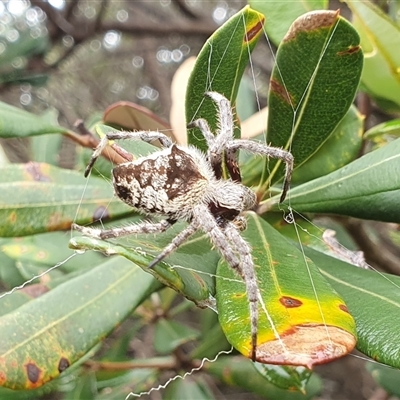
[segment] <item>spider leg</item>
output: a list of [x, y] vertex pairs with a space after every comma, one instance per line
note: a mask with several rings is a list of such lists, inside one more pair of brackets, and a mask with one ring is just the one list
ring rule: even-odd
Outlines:
[[206, 95], [208, 96], [215, 102], [218, 109], [218, 129], [215, 135], [212, 132], [206, 120], [201, 118], [192, 122], [189, 126], [199, 128], [207, 142], [208, 148], [208, 157], [217, 179], [222, 178], [222, 168], [223, 154], [225, 154], [227, 167], [231, 178], [235, 181], [240, 181], [240, 173], [238, 167], [237, 158], [235, 152], [227, 153], [225, 152], [226, 144], [233, 140], [233, 116], [231, 106], [229, 100], [222, 95], [216, 92], [207, 92]]
[[[224, 228], [220, 228], [215, 219], [205, 206], [197, 206], [194, 210], [194, 219], [201, 221], [200, 226], [208, 235], [213, 243], [215, 245], [231, 268], [238, 272], [244, 281], [249, 302], [250, 313], [251, 339], [252, 350], [251, 355], [252, 360], [256, 361], [257, 337], [258, 313], [258, 295], [259, 291], [256, 277], [254, 271], [254, 265], [250, 247], [247, 243], [240, 235], [234, 223], [227, 222]], [[240, 261], [236, 255], [235, 250], [240, 255]]]
[[99, 239], [103, 239], [116, 238], [132, 234], [151, 233], [160, 233], [165, 231], [172, 226], [175, 221], [163, 220], [157, 223], [145, 222], [120, 228], [102, 229], [87, 227], [85, 227], [75, 224], [72, 225], [72, 229], [77, 230], [86, 236]]
[[239, 139], [241, 140], [234, 140], [228, 143], [227, 144], [227, 151], [236, 151], [241, 149], [255, 153], [282, 160], [285, 164], [285, 173], [284, 180], [281, 197], [280, 198], [280, 203], [284, 201], [289, 187], [293, 170], [294, 159], [291, 153], [285, 150], [278, 148], [272, 147], [259, 143], [249, 140]]
[[201, 118], [194, 121], [187, 126], [190, 127], [197, 127], [201, 132], [206, 140], [208, 148], [208, 158], [214, 172], [216, 178], [221, 180], [222, 174], [222, 152], [215, 152], [214, 150], [216, 138], [212, 132], [206, 120]]
[[251, 249], [248, 243], [240, 235], [234, 223], [228, 222], [225, 227], [224, 231], [227, 237], [237, 250], [238, 254], [240, 255], [242, 276], [246, 286], [247, 297], [249, 302], [251, 333], [251, 340], [252, 350], [251, 357], [253, 361], [256, 361], [257, 339], [258, 315], [258, 298], [259, 290], [254, 269], [254, 263], [251, 254]]
[[192, 235], [198, 230], [199, 225], [196, 221], [192, 221], [189, 225], [174, 238], [162, 251], [148, 266], [148, 268], [152, 268], [158, 263], [174, 251]]
[[234, 140], [234, 118], [230, 101], [222, 95], [216, 92], [207, 92], [206, 94], [214, 101], [218, 109], [218, 116], [219, 120], [218, 123], [219, 129], [216, 137], [210, 148], [210, 152], [219, 155], [219, 161], [222, 162], [222, 154], [225, 154], [225, 162], [230, 176], [233, 181], [241, 182], [241, 177], [237, 157], [237, 151], [232, 151], [227, 148], [227, 144]]
[[89, 162], [85, 170], [84, 175], [86, 177], [88, 176], [95, 162], [105, 149], [107, 147], [110, 140], [126, 139], [133, 140], [141, 140], [146, 142], [150, 142], [158, 139], [164, 147], [168, 147], [172, 146], [172, 141], [167, 136], [160, 132], [144, 131], [131, 132], [123, 131], [118, 132], [110, 132], [105, 135], [100, 141], [98, 145], [95, 149]]

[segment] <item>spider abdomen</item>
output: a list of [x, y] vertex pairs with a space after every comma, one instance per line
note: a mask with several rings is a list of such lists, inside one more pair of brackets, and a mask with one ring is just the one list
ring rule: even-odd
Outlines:
[[190, 219], [193, 206], [201, 202], [206, 194], [209, 178], [198, 167], [197, 155], [202, 158], [201, 154], [191, 154], [175, 145], [170, 147], [154, 153], [149, 156], [140, 158], [132, 162], [120, 164], [113, 169], [113, 182], [116, 195], [127, 204], [145, 213], [154, 213], [164, 215], [176, 219]]

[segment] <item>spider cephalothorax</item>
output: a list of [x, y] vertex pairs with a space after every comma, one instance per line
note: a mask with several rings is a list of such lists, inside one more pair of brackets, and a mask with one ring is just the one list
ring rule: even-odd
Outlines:
[[[204, 231], [231, 267], [241, 276], [245, 283], [250, 310], [251, 332], [251, 358], [257, 360], [257, 333], [259, 292], [250, 248], [247, 242], [241, 237], [240, 232], [246, 226], [242, 212], [255, 208], [256, 196], [252, 190], [240, 183], [240, 173], [237, 162], [237, 150], [242, 149], [257, 154], [282, 159], [286, 164], [286, 171], [281, 201], [285, 198], [293, 167], [293, 157], [289, 152], [249, 140], [233, 139], [233, 118], [230, 103], [223, 95], [215, 92], [206, 93], [218, 106], [219, 130], [214, 136], [204, 118], [195, 121], [190, 125], [198, 127], [206, 139], [208, 147], [207, 155], [192, 146], [185, 147], [173, 144], [170, 139], [160, 132], [114, 132], [106, 135], [98, 145], [85, 172], [86, 177], [95, 161], [105, 148], [109, 140], [122, 139], [134, 139], [148, 142], [159, 139], [164, 148], [145, 157], [118, 165], [113, 170], [113, 183], [116, 195], [127, 204], [146, 214], [159, 215], [167, 218], [158, 222], [143, 222], [139, 224], [105, 230], [78, 226], [73, 227], [86, 235], [101, 239], [114, 238], [130, 234], [163, 232], [178, 220], [185, 220], [190, 224], [174, 238], [152, 262], [148, 267], [152, 267], [176, 249], [187, 239], [198, 230]], [[222, 179], [222, 163], [224, 159], [230, 176], [229, 180]]]

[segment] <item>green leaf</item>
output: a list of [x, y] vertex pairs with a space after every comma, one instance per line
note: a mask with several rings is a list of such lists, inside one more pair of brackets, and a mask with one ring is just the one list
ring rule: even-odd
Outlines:
[[[11, 259], [21, 262], [32, 262], [47, 267], [51, 267], [71, 256], [74, 252], [68, 248], [68, 243], [71, 236], [70, 232], [66, 233], [58, 232], [52, 232], [50, 233], [39, 234], [22, 238], [6, 239], [1, 246], [1, 251]], [[92, 252], [88, 252], [84, 254], [81, 254], [79, 258], [73, 258], [63, 263], [56, 269], [64, 274], [82, 270], [82, 264], [90, 266], [96, 265], [105, 258], [102, 255]]]
[[371, 375], [379, 386], [383, 388], [389, 394], [400, 398], [400, 389], [399, 385], [400, 377], [400, 372], [398, 369], [394, 369], [374, 363], [366, 363], [366, 368], [371, 374]]
[[155, 290], [158, 286], [150, 275], [143, 273], [139, 267], [121, 258], [113, 258], [93, 269], [87, 273], [69, 281], [44, 295], [22, 306], [16, 310], [0, 318], [0, 335], [2, 339], [0, 346], [0, 353], [2, 361], [0, 368], [1, 385], [13, 389], [31, 389], [40, 386], [59, 375], [65, 369], [76, 362], [98, 343], [138, 305], [147, 295]]
[[[279, 47], [276, 58], [276, 65], [271, 76], [269, 99], [269, 112], [266, 142], [276, 147], [281, 147], [292, 152], [297, 167], [309, 159], [323, 144], [330, 136], [340, 121], [346, 114], [354, 98], [359, 83], [363, 62], [363, 54], [359, 44], [359, 36], [350, 23], [332, 11], [320, 11], [305, 14], [295, 21]], [[283, 166], [276, 175], [276, 170], [283, 162], [270, 159], [266, 161], [263, 186], [260, 190], [261, 194], [270, 184], [283, 176]]]
[[395, 138], [400, 138], [400, 119], [394, 119], [389, 121], [376, 125], [364, 133], [364, 139], [371, 140], [380, 145], [384, 145], [391, 141]]
[[50, 109], [41, 115], [33, 114], [2, 102], [0, 102], [0, 137], [4, 138], [19, 137], [25, 137], [45, 134], [50, 133], [63, 133], [67, 131], [67, 129], [59, 125], [57, 121], [57, 111], [53, 109]]
[[155, 333], [154, 344], [155, 350], [161, 354], [169, 354], [175, 350], [178, 347], [183, 344], [195, 340], [199, 336], [199, 332], [185, 325], [175, 321], [163, 319], [159, 319], [156, 324], [155, 329]]
[[227, 351], [232, 347], [227, 341], [225, 336], [218, 321], [218, 316], [212, 309], [205, 309], [200, 313], [201, 321], [201, 330], [200, 341], [190, 354], [190, 359], [201, 359], [205, 357], [210, 359], [214, 358], [217, 353], [221, 351]]
[[353, 14], [353, 23], [360, 35], [361, 39], [361, 45], [365, 53], [365, 64], [362, 75], [362, 83], [367, 92], [377, 100], [382, 99], [392, 103], [392, 110], [399, 110], [400, 104], [400, 78], [399, 74], [400, 56], [398, 49], [400, 48], [400, 28], [380, 9], [369, 1], [346, 1]]
[[324, 276], [329, 282], [344, 298], [349, 310], [356, 322], [358, 340], [357, 349], [375, 360], [400, 369], [399, 349], [400, 345], [400, 338], [398, 334], [398, 318], [400, 307], [400, 277], [359, 268], [311, 249], [304, 248], [306, 253], [316, 264]]
[[[250, 54], [254, 47], [262, 31], [264, 19], [263, 15], [246, 6], [225, 23], [207, 40], [198, 56], [188, 84], [186, 96], [186, 119], [188, 123], [199, 118], [207, 119], [211, 129], [215, 132], [217, 128], [217, 121], [215, 105], [210, 99], [203, 95], [208, 91], [215, 91], [222, 94], [233, 103], [236, 97], [242, 75], [248, 63]], [[189, 143], [206, 150], [206, 143], [198, 128], [188, 130]]]
[[166, 400], [188, 399], [203, 400], [211, 400], [215, 399], [215, 398], [207, 384], [203, 382], [198, 378], [195, 381], [192, 377], [188, 377], [184, 379], [178, 379], [173, 382], [169, 385], [165, 391], [163, 398]]
[[[195, 235], [181, 246], [163, 261], [149, 270], [148, 266], [155, 256], [161, 252], [187, 224], [177, 223], [166, 232], [156, 235], [132, 235], [126, 238], [120, 238], [115, 241], [105, 241], [78, 236], [73, 238], [70, 243], [71, 248], [101, 251], [107, 254], [119, 254], [134, 262], [161, 282], [203, 307], [211, 305], [210, 300], [210, 294], [214, 296], [215, 290], [214, 276], [219, 256], [217, 252], [211, 251], [208, 239], [203, 235]], [[140, 220], [130, 220], [131, 224]], [[122, 226], [125, 221], [121, 221]]]
[[300, 183], [309, 181], [332, 172], [354, 160], [357, 156], [362, 146], [363, 122], [364, 118], [353, 105], [349, 111], [339, 124], [331, 135], [316, 153], [306, 162], [294, 171], [291, 183], [295, 185]]
[[206, 371], [217, 377], [223, 382], [229, 385], [234, 385], [240, 387], [269, 400], [299, 400], [312, 399], [322, 391], [322, 383], [319, 377], [315, 374], [312, 375], [306, 387], [305, 394], [298, 392], [288, 391], [277, 387], [269, 382], [260, 374], [254, 370], [254, 363], [241, 357], [228, 357], [220, 356], [215, 362], [206, 364], [205, 367]]
[[132, 209], [113, 196], [112, 188], [104, 179], [94, 178], [87, 180], [78, 172], [57, 168], [47, 164], [29, 163], [27, 164], [11, 164], [1, 168], [0, 187], [0, 236], [6, 237], [21, 236], [52, 230], [62, 230], [69, 229], [73, 221], [79, 224], [83, 224], [112, 216], [119, 216], [128, 214]]
[[[30, 29], [19, 29], [17, 41], [7, 41], [7, 43], [4, 47], [0, 61], [0, 66], [4, 69], [12, 67], [13, 71], [15, 68], [10, 65], [17, 57], [27, 57], [45, 52], [48, 49], [49, 41], [47, 36], [32, 34], [32, 31], [37, 29], [36, 25]], [[13, 29], [12, 24], [6, 24], [4, 29]], [[14, 27], [16, 27], [21, 24], [17, 22]], [[4, 78], [4, 70], [1, 74]], [[0, 78], [0, 82], [2, 82], [2, 78]]]
[[[258, 304], [257, 349], [256, 360], [260, 362], [288, 365], [302, 365], [311, 368], [313, 364], [324, 363], [344, 355], [353, 349], [355, 342], [355, 327], [354, 322], [343, 301], [322, 276], [312, 262], [305, 259], [303, 253], [297, 250], [290, 242], [254, 213], [249, 213], [248, 227], [242, 236], [251, 244], [256, 276], [261, 296], [264, 304]], [[217, 305], [220, 323], [229, 342], [245, 356], [250, 357], [252, 353], [249, 304], [244, 283], [238, 274], [224, 261], [218, 264], [216, 285]]]
[[310, 370], [304, 367], [300, 366], [296, 367], [265, 364], [257, 363], [253, 363], [257, 371], [270, 382], [281, 389], [299, 391], [305, 393], [307, 384], [312, 374]]
[[[153, 368], [142, 368], [133, 370], [115, 379], [103, 382], [97, 381], [95, 386], [99, 389], [106, 389], [96, 396], [96, 400], [120, 400], [126, 398], [129, 392], [131, 391], [136, 394], [150, 390], [152, 387], [157, 386], [158, 378], [158, 371]], [[75, 400], [81, 397], [71, 395], [70, 400]]]
[[48, 163], [57, 166], [60, 160], [60, 153], [62, 141], [62, 135], [50, 135], [44, 135], [36, 136], [31, 138], [31, 151], [32, 155], [30, 159], [33, 161], [40, 162]]
[[265, 29], [268, 35], [268, 38], [276, 45], [278, 45], [284, 37], [290, 26], [293, 21], [304, 13], [314, 10], [326, 9], [328, 4], [328, 0], [317, 0], [289, 1], [264, 0], [261, 2], [258, 0], [249, 0], [248, 4], [258, 11], [262, 12], [266, 18]]
[[361, 218], [392, 222], [400, 222], [400, 175], [394, 171], [400, 171], [400, 138], [385, 146], [365, 155], [344, 167], [332, 173], [297, 187], [289, 191], [290, 206], [299, 213], [308, 212], [315, 212], [341, 214]]

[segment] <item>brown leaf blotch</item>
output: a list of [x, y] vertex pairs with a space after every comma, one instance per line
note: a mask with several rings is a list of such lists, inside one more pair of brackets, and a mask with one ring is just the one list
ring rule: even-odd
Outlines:
[[4, 371], [0, 371], [0, 385], [2, 386], [6, 383], [7, 379], [7, 376]]
[[359, 52], [361, 49], [362, 48], [358, 45], [356, 46], [351, 46], [345, 50], [337, 53], [337, 55], [341, 56], [350, 55]]
[[41, 168], [41, 164], [33, 162], [30, 162], [26, 164], [25, 168], [28, 174], [32, 177], [34, 181], [44, 182], [48, 182], [52, 180], [48, 177], [49, 176], [44, 175], [42, 170]]
[[20, 292], [26, 293], [29, 297], [33, 298], [37, 298], [41, 296], [45, 293], [49, 291], [49, 288], [45, 285], [41, 283], [37, 283], [39, 284], [35, 284], [29, 285], [21, 289]]
[[340, 10], [335, 11], [325, 10], [318, 10], [309, 12], [301, 16], [294, 21], [289, 30], [282, 41], [282, 43], [295, 39], [297, 35], [301, 32], [307, 32], [326, 27], [330, 27], [335, 24], [339, 14]]
[[58, 366], [58, 370], [60, 373], [67, 369], [70, 365], [70, 363], [68, 359], [64, 357], [62, 357], [59, 362]]
[[273, 79], [271, 79], [270, 84], [270, 88], [271, 92], [275, 94], [281, 98], [284, 101], [289, 104], [292, 104], [292, 102], [290, 98], [286, 88], [279, 82]]
[[41, 369], [35, 364], [31, 362], [29, 364], [28, 362], [25, 366], [27, 373], [28, 378], [30, 382], [34, 383], [34, 384], [38, 382], [41, 373]]
[[345, 312], [350, 314], [350, 313], [346, 305], [344, 304], [340, 304], [339, 307], [339, 309]]
[[244, 39], [244, 43], [246, 43], [251, 42], [253, 38], [257, 36], [258, 32], [262, 29], [264, 21], [264, 19], [260, 21], [255, 25], [245, 32]]
[[283, 306], [284, 306], [287, 308], [294, 308], [302, 306], [302, 301], [298, 300], [298, 299], [286, 296], [282, 296], [279, 300]]

